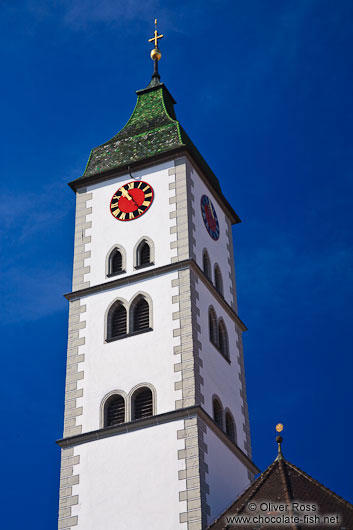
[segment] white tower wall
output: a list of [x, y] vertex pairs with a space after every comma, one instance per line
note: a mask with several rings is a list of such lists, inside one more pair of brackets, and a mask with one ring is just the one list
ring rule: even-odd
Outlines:
[[[132, 180], [128, 174], [116, 175], [77, 191], [73, 291], [67, 296], [70, 302], [69, 335], [65, 404], [64, 437], [59, 441], [62, 451], [59, 528], [82, 530], [128, 528], [201, 530], [219, 514], [229, 487], [233, 495], [245, 488], [256, 469], [251, 460], [241, 336], [245, 328], [237, 316], [230, 218], [226, 205], [211, 189], [188, 157], [184, 156], [133, 172], [133, 177], [147, 182], [155, 189], [154, 201], [145, 215], [133, 221], [119, 222], [109, 212], [110, 199], [118, 187]], [[121, 300], [128, 309], [137, 294], [143, 294], [150, 305], [150, 331], [111, 341], [107, 340], [107, 313], [114, 301]], [[227, 328], [229, 343], [229, 361], [209, 340], [208, 309], [211, 304]], [[131, 422], [131, 395], [139, 386], [147, 386], [153, 390], [153, 416]], [[111, 427], [104, 426], [103, 413], [105, 399], [115, 393], [125, 396], [126, 404], [125, 423]], [[215, 206], [220, 226], [220, 239], [215, 243], [206, 231], [200, 212], [200, 198], [207, 193]], [[235, 444], [214, 421], [212, 400], [216, 396], [235, 419], [237, 435]], [[217, 262], [223, 277], [224, 296], [220, 296], [202, 271], [202, 255], [204, 248], [209, 253], [213, 273]], [[125, 272], [113, 277], [107, 276], [107, 257], [116, 244], [124, 252]], [[136, 268], [135, 251], [140, 238], [148, 238], [154, 263], [142, 269]]]

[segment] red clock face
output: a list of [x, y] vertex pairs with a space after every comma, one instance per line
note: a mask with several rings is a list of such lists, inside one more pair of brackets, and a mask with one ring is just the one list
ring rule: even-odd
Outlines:
[[147, 183], [143, 181], [133, 181], [122, 186], [116, 191], [111, 200], [110, 205], [110, 210], [112, 214], [117, 220], [124, 221], [134, 220], [144, 214], [148, 209], [152, 203], [154, 195], [153, 188]]

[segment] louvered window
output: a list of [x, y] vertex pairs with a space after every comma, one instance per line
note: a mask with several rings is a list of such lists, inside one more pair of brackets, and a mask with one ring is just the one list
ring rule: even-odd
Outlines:
[[138, 331], [150, 328], [149, 315], [149, 304], [145, 299], [141, 297], [136, 302], [133, 307], [133, 331]]
[[149, 244], [146, 240], [143, 240], [138, 246], [136, 253], [136, 268], [144, 267], [153, 264], [151, 260], [151, 248]]
[[222, 407], [217, 399], [214, 399], [213, 402], [213, 414], [215, 423], [221, 428], [223, 428], [222, 413]]
[[235, 434], [235, 427], [233, 419], [230, 413], [228, 412], [227, 411], [225, 419], [226, 427], [226, 433], [227, 435], [230, 439], [232, 441], [235, 443], [236, 439]]
[[210, 260], [207, 251], [204, 251], [203, 256], [203, 269], [204, 273], [209, 280], [211, 280], [211, 271]]
[[124, 398], [120, 395], [116, 395], [111, 397], [108, 402], [106, 406], [106, 426], [111, 426], [123, 423], [125, 422], [125, 403]]
[[222, 354], [227, 358], [229, 358], [228, 343], [228, 336], [227, 331], [225, 325], [223, 321], [219, 321], [218, 331], [219, 349]]
[[154, 415], [153, 414], [153, 406], [152, 393], [149, 388], [142, 388], [136, 392], [135, 396], [133, 400], [133, 408], [134, 406], [133, 415], [134, 419], [140, 419]]
[[222, 295], [223, 295], [223, 285], [222, 276], [220, 270], [218, 266], [216, 266], [215, 269], [215, 287], [218, 293]]
[[125, 308], [120, 302], [111, 308], [110, 313], [108, 334], [108, 338], [113, 339], [125, 335], [127, 332], [127, 313]]
[[123, 270], [123, 263], [122, 256], [121, 252], [117, 249], [114, 249], [111, 254], [110, 259], [110, 268], [109, 273], [112, 275], [117, 274]]
[[140, 248], [140, 265], [145, 265], [150, 264], [150, 248], [149, 244], [145, 241], [146, 242], [143, 242]]
[[217, 345], [217, 318], [215, 312], [211, 307], [209, 310], [209, 338], [211, 342], [215, 345]]

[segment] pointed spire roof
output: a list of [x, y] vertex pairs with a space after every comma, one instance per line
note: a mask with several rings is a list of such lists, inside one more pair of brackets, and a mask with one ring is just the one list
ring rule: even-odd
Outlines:
[[[278, 454], [275, 460], [208, 528], [212, 530], [228, 530], [236, 528], [240, 530], [256, 527], [257, 530], [266, 530], [270, 528], [276, 528], [276, 530], [303, 530], [315, 528], [322, 530], [330, 530], [334, 528], [338, 530], [349, 530], [353, 528], [353, 505], [327, 488], [300, 469], [283, 458], [281, 447], [281, 440], [278, 444]], [[273, 527], [266, 523], [262, 525], [258, 522], [251, 525], [243, 525], [239, 523], [230, 523], [232, 516], [237, 515], [249, 516], [260, 515], [264, 516], [297, 515], [301, 517], [309, 512], [296, 512], [292, 510], [293, 503], [300, 503], [317, 506], [317, 510], [309, 513], [313, 516], [318, 515], [321, 519], [321, 524], [315, 526], [308, 524], [303, 520], [298, 524], [293, 523], [285, 525], [277, 524]], [[323, 516], [339, 516], [339, 523], [335, 525], [323, 522]], [[288, 512], [281, 511], [278, 505], [289, 505]], [[249, 504], [257, 505], [255, 511], [249, 510]]]
[[160, 82], [158, 75], [153, 77], [147, 88], [137, 91], [137, 101], [131, 117], [123, 128], [113, 138], [101, 145], [92, 149], [86, 168], [82, 176], [69, 184], [74, 190], [83, 185], [93, 183], [110, 177], [119, 172], [124, 173], [144, 165], [149, 165], [170, 157], [182, 155], [188, 153], [218, 196], [223, 201], [231, 216], [233, 223], [241, 222], [239, 218], [223, 195], [217, 178], [203, 157], [188, 136], [176, 117], [174, 106], [176, 102], [164, 84]]
[[131, 117], [123, 128], [113, 138], [92, 150], [84, 173], [75, 183], [89, 177], [102, 175], [109, 171], [123, 169], [143, 161], [152, 161], [165, 155], [184, 150], [188, 151], [208, 179], [215, 191], [220, 192], [220, 186], [217, 178], [188, 136], [176, 118], [174, 107], [175, 101], [166, 87], [157, 76], [153, 76], [151, 81], [145, 89], [137, 91], [137, 102]]
[[154, 35], [148, 42], [154, 42], [154, 47], [150, 54], [154, 64], [154, 69], [151, 81], [145, 89], [137, 91], [137, 102], [130, 118], [124, 127], [113, 138], [101, 145], [92, 149], [86, 168], [82, 176], [68, 184], [75, 190], [79, 187], [104, 180], [118, 174], [122, 174], [178, 156], [189, 154], [198, 169], [212, 188], [227, 210], [233, 224], [241, 221], [222, 193], [218, 179], [177, 120], [174, 109], [175, 101], [164, 84], [160, 82], [160, 76], [158, 70], [158, 63], [162, 55], [157, 42], [165, 36], [157, 33], [157, 19], [155, 19], [155, 26]]
[[159, 82], [158, 78], [154, 77], [146, 89], [137, 91], [137, 102], [134, 110], [126, 125], [110, 140], [92, 150], [90, 157], [83, 176], [89, 176], [136, 163], [185, 145], [185, 141], [182, 135], [180, 124], [176, 119], [174, 108], [175, 101], [163, 83]]

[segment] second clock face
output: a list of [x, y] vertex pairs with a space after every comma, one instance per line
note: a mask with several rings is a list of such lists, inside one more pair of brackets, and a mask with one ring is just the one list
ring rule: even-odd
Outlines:
[[207, 195], [203, 195], [201, 198], [201, 211], [204, 223], [207, 230], [212, 239], [217, 240], [219, 239], [220, 232], [218, 218], [214, 207], [211, 201]]
[[124, 221], [134, 220], [144, 214], [148, 209], [152, 203], [154, 195], [153, 188], [147, 183], [143, 181], [132, 181], [122, 186], [116, 191], [111, 200], [110, 206], [110, 210], [112, 214], [117, 220]]

